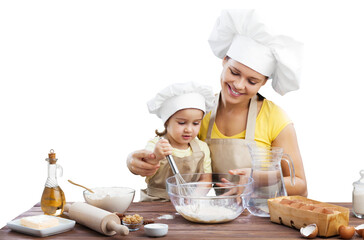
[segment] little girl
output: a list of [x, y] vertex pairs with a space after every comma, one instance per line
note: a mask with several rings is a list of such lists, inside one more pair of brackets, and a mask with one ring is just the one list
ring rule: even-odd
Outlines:
[[[166, 189], [166, 179], [173, 175], [172, 171], [166, 158], [167, 155], [172, 155], [181, 174], [190, 173], [212, 173], [211, 161], [209, 148], [205, 142], [201, 141], [196, 137], [199, 132], [202, 119], [206, 113], [210, 111], [213, 105], [214, 95], [210, 87], [199, 85], [193, 82], [181, 83], [171, 85], [161, 91], [151, 100], [148, 103], [149, 112], [156, 115], [163, 120], [165, 129], [161, 132], [156, 131], [157, 136], [148, 142], [146, 149], [152, 151], [156, 156], [155, 160], [148, 160], [148, 163], [155, 164], [160, 164], [158, 171], [152, 176], [146, 177], [147, 189], [141, 190], [141, 201], [168, 201], [169, 199]], [[207, 179], [199, 179], [204, 181]]]

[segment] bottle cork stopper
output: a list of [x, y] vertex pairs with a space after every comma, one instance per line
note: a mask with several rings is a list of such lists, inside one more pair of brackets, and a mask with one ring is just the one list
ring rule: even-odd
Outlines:
[[55, 164], [57, 160], [56, 158], [56, 154], [52, 148], [48, 154], [48, 159], [45, 160], [48, 160], [50, 164]]

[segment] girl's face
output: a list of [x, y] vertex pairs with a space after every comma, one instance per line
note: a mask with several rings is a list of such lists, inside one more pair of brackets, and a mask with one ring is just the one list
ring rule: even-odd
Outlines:
[[168, 119], [167, 126], [167, 137], [172, 147], [179, 149], [186, 149], [190, 146], [188, 144], [196, 137], [199, 131], [201, 123], [203, 116], [203, 111], [198, 109], [183, 109], [177, 112]]
[[252, 69], [239, 62], [227, 57], [225, 57], [223, 61], [223, 70], [221, 76], [221, 86], [222, 90], [221, 93], [222, 97], [227, 103], [234, 104], [245, 102], [253, 97], [266, 82], [268, 78]]

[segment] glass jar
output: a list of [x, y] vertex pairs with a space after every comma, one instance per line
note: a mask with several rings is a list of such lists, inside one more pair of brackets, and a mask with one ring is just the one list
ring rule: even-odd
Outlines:
[[353, 204], [352, 209], [354, 215], [359, 218], [364, 218], [364, 170], [361, 170], [360, 172], [361, 178], [357, 181], [353, 183], [354, 188], [353, 189], [353, 193], [352, 200]]

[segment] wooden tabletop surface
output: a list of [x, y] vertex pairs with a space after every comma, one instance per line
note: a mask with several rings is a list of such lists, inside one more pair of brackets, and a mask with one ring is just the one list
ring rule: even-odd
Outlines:
[[[190, 222], [186, 220], [176, 212], [173, 206], [170, 202], [165, 203], [155, 202], [154, 203], [148, 202], [133, 202], [125, 214], [137, 214], [141, 215], [146, 219], [151, 219], [158, 223], [163, 223], [168, 224], [169, 228], [168, 234], [161, 238], [166, 239], [302, 239], [298, 230], [277, 224], [271, 222], [269, 218], [262, 218], [254, 216], [245, 211], [235, 220], [227, 223], [215, 224], [199, 224]], [[142, 226], [137, 232], [130, 232], [128, 236], [116, 236], [108, 237], [87, 228], [81, 225], [77, 224], [73, 230], [63, 233], [43, 238], [41, 239], [61, 239], [65, 240], [102, 239], [151, 239], [144, 234], [144, 230]], [[0, 231], [0, 239], [39, 239], [39, 238], [26, 235], [12, 231], [5, 226]], [[34, 206], [34, 207], [18, 216], [17, 219], [27, 216], [37, 215], [42, 214], [39, 203]], [[357, 219], [351, 212], [350, 217], [349, 225], [356, 226], [364, 223], [364, 219]], [[351, 203], [332, 203], [345, 207], [351, 208]], [[162, 219], [164, 217], [173, 215], [174, 219]], [[362, 239], [357, 234], [352, 239]], [[335, 239], [339, 237], [336, 236], [328, 239]]]

